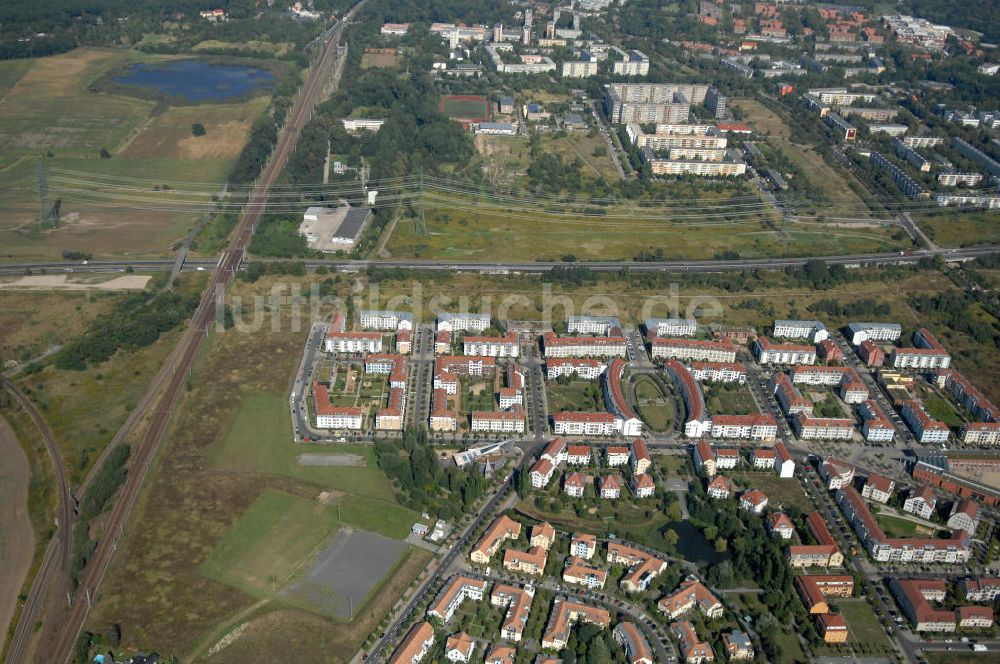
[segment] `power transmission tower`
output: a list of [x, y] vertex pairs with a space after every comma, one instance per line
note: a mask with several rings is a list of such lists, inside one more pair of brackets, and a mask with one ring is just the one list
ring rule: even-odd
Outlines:
[[421, 166], [418, 170], [418, 213], [416, 229], [418, 235], [427, 235], [426, 224], [424, 214], [424, 185], [423, 170]]
[[37, 163], [36, 168], [36, 178], [37, 194], [40, 204], [39, 223], [41, 227], [44, 227], [48, 216], [48, 192], [46, 171], [44, 159], [40, 159]]

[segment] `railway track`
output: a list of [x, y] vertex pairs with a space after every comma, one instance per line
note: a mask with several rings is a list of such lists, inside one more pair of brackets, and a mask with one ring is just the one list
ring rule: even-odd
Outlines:
[[66, 662], [88, 616], [91, 602], [103, 581], [138, 497], [143, 483], [169, 426], [174, 411], [181, 398], [188, 376], [215, 318], [216, 309], [244, 259], [255, 228], [265, 208], [270, 189], [283, 168], [322, 93], [323, 83], [344, 27], [357, 10], [364, 4], [363, 0], [325, 34], [321, 53], [289, 115], [280, 133], [277, 145], [249, 197], [240, 221], [227, 249], [213, 273], [190, 323], [177, 347], [168, 359], [140, 403], [145, 408], [137, 409], [114, 438], [123, 440], [148, 413], [153, 403], [157, 403], [148, 428], [133, 453], [129, 473], [109, 516], [102, 536], [88, 564], [76, 595], [55, 639], [41, 647], [36, 659], [47, 662]]
[[72, 532], [76, 519], [76, 502], [71, 491], [62, 457], [53, 432], [34, 404], [12, 380], [0, 375], [0, 383], [32, 420], [41, 435], [52, 463], [59, 491], [59, 505], [57, 513], [56, 536], [50, 539], [38, 570], [33, 580], [10, 641], [5, 660], [6, 664], [19, 664], [25, 660], [36, 623], [40, 616], [46, 599], [57, 585], [62, 583], [68, 591]]

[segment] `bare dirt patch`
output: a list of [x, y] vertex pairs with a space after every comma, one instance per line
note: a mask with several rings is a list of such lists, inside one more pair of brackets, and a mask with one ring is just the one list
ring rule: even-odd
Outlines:
[[337, 466], [360, 467], [366, 466], [366, 460], [359, 455], [353, 454], [307, 454], [298, 455], [298, 464], [304, 466]]
[[143, 275], [131, 275], [116, 277], [106, 281], [97, 283], [91, 283], [70, 281], [69, 275], [26, 275], [12, 281], [0, 282], [0, 289], [7, 290], [100, 290], [111, 291], [134, 290], [143, 290], [152, 277]]

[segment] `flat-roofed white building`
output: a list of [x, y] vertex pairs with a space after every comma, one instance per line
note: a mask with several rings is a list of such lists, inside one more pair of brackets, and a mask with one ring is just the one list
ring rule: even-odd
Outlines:
[[571, 334], [602, 335], [610, 335], [612, 329], [616, 328], [620, 331], [621, 327], [620, 318], [612, 316], [569, 316], [567, 320], [567, 332]]
[[380, 310], [362, 310], [359, 315], [359, 324], [364, 328], [378, 330], [413, 330], [413, 317], [412, 313], [398, 311]]
[[452, 332], [470, 330], [480, 332], [490, 327], [491, 323], [490, 316], [485, 314], [471, 313], [440, 313], [437, 318], [437, 330]]
[[866, 340], [889, 342], [895, 342], [900, 338], [902, 331], [901, 325], [893, 323], [865, 322], [849, 323], [847, 326], [848, 339], [853, 346], [857, 346]]
[[647, 335], [661, 337], [694, 336], [697, 332], [697, 322], [693, 319], [681, 319], [677, 318], [659, 319], [651, 319], [644, 320], [644, 325]]
[[775, 344], [762, 335], [754, 343], [754, 352], [759, 364], [816, 364], [816, 350], [814, 346], [809, 346], [790, 344]]
[[773, 328], [773, 336], [779, 338], [804, 338], [808, 339], [813, 343], [819, 343], [830, 336], [825, 326], [822, 322], [815, 320], [775, 320]]

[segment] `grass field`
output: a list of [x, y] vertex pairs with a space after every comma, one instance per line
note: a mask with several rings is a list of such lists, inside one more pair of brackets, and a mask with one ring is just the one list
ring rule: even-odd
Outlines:
[[576, 379], [565, 384], [561, 384], [555, 381], [546, 381], [545, 386], [549, 413], [564, 411], [604, 411], [603, 399], [596, 400], [586, 394], [588, 389], [600, 389], [598, 381], [593, 381], [582, 379]]
[[774, 510], [792, 505], [796, 506], [806, 512], [814, 509], [810, 500], [797, 480], [790, 478], [779, 478], [774, 473], [762, 472], [740, 472], [734, 473], [730, 472], [726, 474], [740, 489], [753, 488], [761, 490], [768, 496], [767, 510]]
[[736, 384], [710, 383], [704, 383], [703, 387], [706, 404], [710, 413], [732, 415], [745, 415], [757, 413], [756, 405], [748, 386]]
[[489, 121], [492, 115], [492, 105], [486, 98], [472, 95], [443, 95], [440, 101], [440, 110], [448, 117], [454, 119], [466, 119], [478, 121]]
[[252, 595], [266, 597], [289, 582], [303, 563], [337, 526], [336, 509], [304, 498], [266, 489], [243, 514], [202, 565], [202, 571], [210, 577], [232, 585]]
[[118, 296], [113, 294], [105, 294], [93, 296], [83, 292], [46, 292], [0, 291], [0, 366], [27, 360], [38, 356], [54, 345], [61, 344], [82, 332], [90, 323], [109, 310]]
[[923, 404], [931, 417], [944, 423], [953, 429], [959, 428], [963, 425], [963, 421], [958, 415], [954, 407], [945, 398], [933, 393], [927, 393], [922, 399]]
[[[199, 212], [182, 210], [175, 202], [181, 189], [185, 201], [208, 204], [246, 141], [252, 123], [267, 106], [267, 96], [234, 103], [178, 107], [159, 107], [149, 101], [92, 91], [89, 86], [111, 70], [131, 63], [158, 59], [129, 49], [81, 49], [63, 55], [0, 64], [0, 259], [55, 259], [66, 249], [101, 256], [158, 256], [168, 254], [199, 218]], [[61, 225], [57, 230], [38, 229], [38, 159], [51, 153], [45, 160], [49, 204], [60, 201]], [[194, 122], [205, 125], [206, 135], [195, 138], [190, 131]], [[111, 155], [111, 159], [99, 159], [102, 148]]]
[[912, 213], [914, 220], [934, 242], [942, 246], [953, 247], [1000, 242], [1000, 212], [961, 212], [953, 210], [930, 214]]
[[859, 646], [863, 643], [865, 649], [861, 652], [872, 653], [892, 652], [892, 646], [871, 607], [863, 597], [853, 599], [836, 599], [834, 602], [837, 609], [844, 617], [848, 624], [850, 631], [849, 643]]
[[668, 395], [663, 393], [659, 385], [647, 376], [639, 376], [634, 381], [634, 392], [637, 405], [637, 413], [650, 428], [658, 432], [663, 432], [670, 428], [675, 414], [673, 399]]
[[876, 520], [889, 537], [905, 538], [912, 537], [916, 535], [917, 524], [907, 519], [887, 514], [876, 513]]
[[[277, 600], [264, 600], [203, 574], [203, 565], [223, 564], [228, 556], [215, 553], [218, 547], [239, 548], [240, 542], [261, 542], [250, 546], [242, 565], [273, 557], [267, 543], [274, 532], [302, 533], [306, 527], [329, 533], [337, 518], [338, 505], [342, 522], [400, 539], [417, 516], [396, 503], [388, 480], [373, 465], [370, 448], [298, 446], [292, 442], [286, 397], [307, 333], [290, 331], [290, 313], [285, 308], [280, 326], [274, 331], [267, 319], [258, 333], [214, 332], [204, 349], [133, 517], [91, 616], [90, 630], [114, 622], [121, 623], [128, 645], [177, 654], [185, 661], [202, 661], [209, 649], [234, 628], [244, 625], [232, 644], [209, 660], [228, 662], [294, 658], [303, 661], [346, 662], [375, 628], [385, 611], [396, 601], [415, 576], [426, 568], [430, 555], [415, 549], [392, 571], [350, 624], [332, 620]], [[366, 466], [298, 466], [298, 454], [338, 452], [361, 456]], [[254, 506], [265, 491], [292, 497], [285, 512], [268, 503]], [[289, 536], [282, 539], [287, 547], [300, 547], [274, 568], [286, 573], [306, 544], [290, 542]], [[260, 567], [251, 573], [239, 570], [242, 582], [259, 584]], [[321, 501], [331, 505], [309, 520], [307, 506], [318, 506]], [[264, 285], [239, 284], [234, 291], [245, 294]], [[317, 532], [304, 537], [314, 543]]]
[[363, 53], [360, 67], [363, 69], [374, 68], [391, 68], [397, 66], [400, 56], [386, 53]]
[[[572, 162], [579, 157], [585, 165], [583, 172], [585, 176], [591, 177], [611, 184], [621, 179], [602, 135], [598, 131], [592, 135], [588, 132], [574, 132], [564, 136], [542, 136], [542, 146], [544, 151], [562, 156], [567, 162]], [[598, 147], [604, 151], [603, 156], [595, 156], [594, 152]]]
[[579, 260], [629, 260], [653, 247], [662, 249], [666, 259], [708, 259], [734, 250], [744, 257], [842, 254], [895, 250], [901, 246], [884, 227], [842, 228], [816, 223], [789, 224], [784, 233], [771, 223], [768, 211], [763, 218], [752, 217], [727, 219], [720, 216], [691, 220], [690, 211], [664, 210], [664, 219], [637, 219], [636, 214], [650, 215], [656, 211], [648, 208], [608, 207], [604, 216], [587, 216], [575, 209], [548, 210], [544, 203], [510, 203], [479, 201], [453, 194], [429, 191], [423, 197], [427, 234], [418, 234], [415, 223], [400, 221], [385, 245], [391, 255], [401, 257], [482, 260], [558, 260], [569, 252]]

